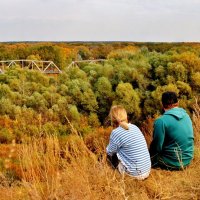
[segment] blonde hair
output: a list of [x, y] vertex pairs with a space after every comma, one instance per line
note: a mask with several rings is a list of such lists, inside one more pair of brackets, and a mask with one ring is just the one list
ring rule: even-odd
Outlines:
[[110, 115], [112, 125], [116, 127], [116, 126], [120, 126], [125, 129], [127, 130], [129, 129], [128, 125], [127, 114], [126, 110], [122, 107], [124, 106], [118, 105], [114, 105], [116, 106], [112, 106], [110, 110], [109, 117]]

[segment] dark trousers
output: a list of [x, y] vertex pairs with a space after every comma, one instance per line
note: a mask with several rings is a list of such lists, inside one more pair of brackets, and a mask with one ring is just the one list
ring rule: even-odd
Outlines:
[[115, 154], [111, 155], [113, 156], [107, 155], [107, 159], [109, 163], [114, 169], [117, 168], [117, 167], [119, 163], [118, 156], [117, 158], [116, 152]]

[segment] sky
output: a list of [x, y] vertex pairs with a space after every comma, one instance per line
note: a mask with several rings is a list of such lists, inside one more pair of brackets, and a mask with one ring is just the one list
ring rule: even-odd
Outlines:
[[146, 42], [200, 42], [200, 0], [0, 0], [0, 42], [15, 41], [123, 41]]

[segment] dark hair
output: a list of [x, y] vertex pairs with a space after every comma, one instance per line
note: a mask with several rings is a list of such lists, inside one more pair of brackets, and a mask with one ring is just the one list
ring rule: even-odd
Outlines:
[[167, 91], [168, 92], [164, 92], [162, 95], [162, 103], [164, 108], [167, 108], [174, 104], [178, 103], [178, 101], [177, 94], [175, 92]]

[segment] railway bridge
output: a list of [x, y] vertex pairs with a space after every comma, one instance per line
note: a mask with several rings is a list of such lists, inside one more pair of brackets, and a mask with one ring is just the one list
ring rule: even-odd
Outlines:
[[40, 71], [41, 73], [48, 74], [58, 74], [62, 73], [62, 72], [56, 64], [52, 61], [47, 61], [31, 60], [27, 60], [23, 59], [21, 60], [4, 60], [0, 61], [0, 73], [4, 73], [7, 68], [10, 68], [14, 66], [18, 66], [22, 68], [23, 69], [27, 69]]

